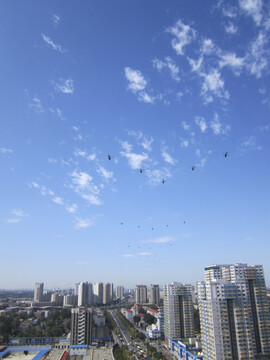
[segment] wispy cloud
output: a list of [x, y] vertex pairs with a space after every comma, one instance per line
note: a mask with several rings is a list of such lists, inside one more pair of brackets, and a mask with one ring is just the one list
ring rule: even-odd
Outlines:
[[149, 256], [153, 254], [150, 252], [141, 252], [137, 254], [140, 256]]
[[165, 162], [171, 164], [169, 165], [173, 165], [175, 164], [175, 160], [172, 157], [167, 151], [167, 149], [168, 148], [164, 147], [161, 152], [162, 157]]
[[190, 129], [190, 125], [188, 124], [184, 121], [183, 120], [181, 124], [183, 128], [183, 129], [187, 131]]
[[149, 158], [148, 154], [144, 153], [145, 152], [141, 153], [142, 154], [132, 152], [132, 146], [126, 141], [122, 142], [120, 142], [124, 151], [120, 151], [120, 155], [128, 160], [128, 163], [131, 168], [135, 170], [137, 170], [143, 167], [143, 165]]
[[224, 26], [225, 32], [228, 34], [236, 34], [238, 30], [238, 27], [231, 22], [230, 22]]
[[203, 134], [206, 131], [207, 127], [207, 126], [206, 122], [204, 118], [199, 116], [196, 116], [195, 119], [196, 126], [197, 124]]
[[231, 128], [232, 127], [228, 124], [221, 124], [219, 117], [217, 113], [215, 113], [214, 118], [210, 123], [210, 127], [215, 135], [222, 135], [220, 134], [227, 135]]
[[113, 178], [113, 172], [111, 171], [106, 170], [105, 168], [100, 165], [99, 164], [99, 169], [97, 171], [105, 180], [109, 180], [109, 179]]
[[10, 223], [17, 223], [21, 222], [24, 217], [28, 217], [29, 215], [24, 212], [23, 210], [19, 209], [13, 209], [11, 212], [12, 215], [16, 217], [14, 217], [9, 219], [5, 222], [12, 224]]
[[146, 175], [149, 179], [149, 184], [155, 186], [161, 184], [163, 180], [166, 181], [170, 178], [172, 177], [172, 175], [168, 168], [164, 168], [162, 169], [147, 169], [145, 172]]
[[145, 90], [147, 85], [147, 82], [142, 74], [140, 70], [136, 70], [132, 69], [129, 67], [125, 67], [125, 76], [126, 78], [129, 82], [128, 89], [132, 91], [133, 93], [137, 94], [139, 101], [145, 102], [148, 103], [154, 103], [154, 97], [150, 96]]
[[77, 229], [87, 228], [94, 225], [94, 224], [93, 220], [92, 220], [88, 218], [84, 219], [78, 218], [76, 218], [76, 222], [75, 227]]
[[262, 150], [262, 146], [257, 144], [257, 138], [255, 136], [251, 135], [251, 136], [245, 138], [240, 145], [240, 148], [241, 152], [247, 152], [249, 150]]
[[134, 254], [124, 254], [123, 257], [128, 258], [134, 257]]
[[13, 150], [9, 148], [7, 148], [1, 147], [0, 149], [0, 153], [5, 154], [9, 153], [13, 153]]
[[59, 205], [63, 205], [64, 202], [63, 201], [61, 198], [56, 196], [57, 197], [53, 197], [52, 200], [53, 202]]
[[185, 24], [180, 20], [178, 20], [176, 24], [173, 26], [167, 29], [167, 31], [173, 35], [174, 37], [172, 41], [171, 42], [173, 48], [179, 56], [180, 55], [184, 55], [184, 51], [183, 48], [185, 47], [195, 39], [196, 35], [196, 33], [194, 29], [190, 26]]
[[[145, 150], [150, 151], [148, 152], [152, 151], [152, 144], [154, 140], [152, 137], [149, 137], [145, 135], [140, 131], [137, 131], [129, 130], [127, 134], [135, 138], [138, 145], [142, 146]], [[131, 150], [131, 145], [126, 142], [126, 144], [122, 143], [123, 148], [125, 148], [126, 145], [127, 147], [126, 149], [129, 153]]]
[[66, 209], [69, 213], [73, 214], [77, 212], [78, 206], [75, 204], [74, 204], [67, 206]]
[[248, 15], [251, 16], [256, 24], [256, 25], [260, 25], [262, 18], [262, 8], [263, 4], [262, 0], [238, 0], [240, 8]]
[[87, 173], [83, 171], [80, 171], [74, 170], [70, 175], [72, 179], [72, 184], [70, 185], [73, 190], [90, 203], [94, 205], [101, 205], [101, 201], [98, 196], [100, 191], [98, 187], [93, 183], [93, 177]]
[[202, 88], [202, 94], [205, 98], [206, 103], [212, 102], [213, 100], [213, 95], [217, 96], [218, 97], [228, 99], [229, 95], [228, 91], [224, 91], [224, 81], [221, 76], [221, 74], [218, 69], [212, 69], [207, 73], [203, 73], [199, 74], [201, 75], [203, 79]]
[[258, 78], [260, 78], [262, 74], [263, 71], [267, 69], [269, 62], [269, 49], [267, 44], [268, 42], [268, 38], [266, 34], [262, 31], [260, 31], [256, 39], [254, 39], [251, 43], [248, 55], [247, 56], [247, 67], [250, 72]]
[[185, 139], [182, 139], [181, 137], [180, 142], [180, 146], [183, 148], [187, 148], [189, 145], [189, 141]]
[[153, 67], [160, 71], [164, 69], [168, 69], [172, 78], [173, 79], [178, 82], [179, 80], [180, 82], [179, 72], [179, 68], [172, 59], [168, 56], [166, 56], [164, 61], [157, 59], [155, 59], [151, 62], [153, 63]]
[[231, 68], [237, 76], [238, 75], [239, 75], [241, 70], [244, 66], [246, 61], [246, 58], [244, 57], [237, 57], [235, 53], [225, 53], [220, 55], [220, 59], [219, 64], [220, 68], [222, 68], [226, 66]]
[[56, 83], [54, 87], [56, 91], [61, 92], [65, 94], [73, 94], [74, 92], [74, 86], [73, 81], [70, 77], [69, 79], [60, 79], [58, 83]]
[[54, 22], [55, 27], [57, 27], [60, 20], [60, 16], [59, 16], [56, 14], [54, 14], [52, 18], [53, 20], [53, 24]]
[[53, 42], [49, 37], [43, 34], [41, 34], [42, 37], [46, 44], [54, 50], [59, 52], [62, 53], [66, 52], [66, 50], [65, 50], [60, 46], [62, 45], [58, 45]]
[[158, 243], [156, 244], [167, 243], [173, 242], [176, 240], [172, 237], [168, 236], [163, 236], [165, 237], [160, 237], [156, 238], [143, 241], [145, 243]]
[[90, 153], [88, 153], [84, 150], [83, 150], [76, 148], [74, 152], [75, 157], [76, 156], [79, 156], [84, 158], [89, 161], [94, 161], [96, 158], [96, 153], [88, 154]]
[[40, 99], [36, 96], [32, 99], [32, 101], [27, 105], [29, 105], [29, 109], [30, 108], [36, 112], [37, 113], [42, 113], [44, 112], [44, 108], [43, 107]]

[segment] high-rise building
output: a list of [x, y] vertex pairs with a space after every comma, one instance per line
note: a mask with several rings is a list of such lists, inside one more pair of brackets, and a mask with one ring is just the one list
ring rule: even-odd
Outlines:
[[146, 285], [136, 285], [135, 294], [135, 300], [136, 304], [142, 304], [147, 302], [147, 289]]
[[164, 316], [164, 332], [167, 339], [177, 340], [194, 336], [194, 320], [192, 299], [191, 290], [192, 285], [182, 284], [178, 282], [171, 283], [173, 284], [164, 285], [163, 292]]
[[103, 302], [103, 283], [99, 282], [94, 284], [94, 291], [95, 303], [98, 304], [102, 304]]
[[61, 294], [57, 293], [53, 293], [52, 295], [51, 293], [51, 302], [58, 306], [62, 306], [63, 304], [63, 296]]
[[149, 293], [149, 303], [151, 304], [158, 305], [160, 301], [160, 292], [159, 285], [155, 285], [151, 284], [150, 286]]
[[44, 283], [35, 283], [34, 300], [36, 302], [40, 302], [43, 300], [42, 296], [43, 298]]
[[73, 345], [91, 345], [92, 339], [93, 317], [92, 310], [89, 308], [75, 308], [71, 310], [71, 329], [70, 344]]
[[116, 298], [120, 299], [123, 298], [124, 294], [124, 287], [122, 286], [117, 286], [116, 291]]
[[103, 286], [103, 304], [108, 304], [112, 302], [113, 285], [114, 284], [108, 283], [104, 283]]
[[76, 283], [74, 289], [74, 295], [77, 295], [78, 296], [79, 291], [79, 287], [80, 283]]
[[92, 305], [92, 284], [87, 282], [85, 283], [81, 283], [79, 284], [78, 295], [78, 306], [87, 306]]
[[71, 294], [67, 294], [66, 296], [65, 294], [63, 301], [63, 305], [64, 307], [71, 306], [77, 306], [78, 300], [78, 296], [76, 295]]
[[249, 266], [246, 264], [237, 264], [233, 265], [215, 265], [205, 268], [205, 282], [201, 282], [197, 283], [198, 300], [199, 305], [201, 328], [203, 355], [207, 360], [225, 360], [229, 359], [236, 360], [244, 360], [259, 359], [270, 354], [270, 322], [269, 307], [266, 294], [266, 290], [263, 267], [259, 265], [253, 266]]

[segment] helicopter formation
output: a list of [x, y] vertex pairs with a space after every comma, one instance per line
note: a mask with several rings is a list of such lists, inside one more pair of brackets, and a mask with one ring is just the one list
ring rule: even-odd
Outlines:
[[[112, 160], [112, 156], [109, 154], [108, 153], [107, 157], [109, 161]], [[223, 154], [225, 158], [227, 158], [229, 154], [227, 151]], [[140, 168], [139, 171], [140, 175], [141, 174], [146, 170], [141, 168]], [[194, 164], [191, 168], [192, 172], [193, 171], [197, 168], [196, 167]], [[166, 180], [167, 179], [163, 179], [161, 180], [162, 184], [165, 184]], [[143, 259], [142, 258], [142, 255], [139, 255], [139, 260]], [[121, 222], [120, 225], [123, 226], [124, 226], [124, 222]], [[139, 229], [142, 227], [139, 225], [136, 227]], [[166, 224], [166, 228], [170, 227], [168, 226], [170, 225]], [[183, 221], [183, 224], [186, 224], [186, 221]], [[154, 231], [154, 227], [152, 227], [151, 230]], [[170, 243], [169, 246], [173, 246], [174, 245]], [[130, 245], [126, 246], [129, 248], [132, 246]], [[147, 259], [149, 259], [149, 255], [148, 254]], [[139, 249], [142, 247], [138, 246]], [[161, 245], [158, 246], [161, 247]], [[149, 249], [151, 249], [150, 247]], [[157, 256], [156, 254], [155, 256]]]
[[[229, 154], [230, 153], [226, 151], [224, 154], [224, 157], [227, 158]], [[112, 157], [109, 153], [107, 156], [108, 160], [111, 160], [112, 158]], [[194, 164], [191, 169], [193, 172], [196, 168], [196, 167]], [[144, 172], [144, 169], [140, 168], [139, 171], [141, 174]], [[161, 182], [164, 184], [165, 184], [166, 180], [164, 179], [163, 178]]]

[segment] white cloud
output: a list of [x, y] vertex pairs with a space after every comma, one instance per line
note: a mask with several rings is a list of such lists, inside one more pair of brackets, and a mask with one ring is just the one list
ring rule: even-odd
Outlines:
[[182, 126], [184, 130], [188, 131], [190, 129], [190, 125], [189, 125], [184, 121], [182, 121]]
[[[128, 134], [136, 139], [138, 145], [142, 146], [144, 149], [150, 152], [152, 150], [152, 146], [151, 146], [154, 140], [152, 137], [149, 137], [145, 135], [140, 131], [128, 131]], [[129, 143], [125, 142], [121, 142], [122, 146], [127, 152], [131, 152], [132, 148], [132, 147]]]
[[180, 146], [183, 148], [185, 148], [189, 146], [189, 141], [184, 139], [180, 139]]
[[229, 124], [222, 125], [219, 119], [219, 118], [218, 114], [215, 114], [214, 119], [215, 120], [212, 120], [210, 124], [210, 128], [212, 129], [215, 135], [219, 135], [222, 134], [226, 135], [230, 130], [231, 128]]
[[76, 229], [87, 228], [93, 225], [94, 225], [94, 223], [91, 219], [87, 218], [86, 219], [76, 218], [76, 223], [75, 227]]
[[73, 214], [76, 213], [77, 209], [78, 208], [76, 204], [72, 204], [72, 205], [66, 207], [66, 209], [69, 213]]
[[52, 201], [57, 204], [59, 205], [63, 205], [63, 201], [59, 196], [58, 198], [57, 196], [53, 198]]
[[0, 153], [4, 154], [8, 153], [12, 153], [14, 151], [12, 149], [6, 148], [1, 147], [0, 149]]
[[32, 101], [33, 102], [29, 103], [29, 107], [35, 111], [37, 113], [43, 113], [44, 111], [44, 109], [42, 105], [41, 100], [37, 97], [35, 96]]
[[225, 32], [229, 34], [233, 34], [237, 33], [238, 29], [238, 27], [231, 22], [228, 23], [228, 24], [224, 26]]
[[128, 89], [132, 91], [134, 93], [138, 95], [138, 97], [139, 101], [147, 103], [154, 103], [155, 98], [151, 96], [146, 92], [144, 91], [147, 85], [147, 82], [140, 71], [138, 70], [134, 70], [128, 67], [125, 67], [125, 76], [126, 78], [129, 82]]
[[155, 99], [153, 96], [151, 96], [145, 92], [140, 92], [138, 97], [139, 101], [152, 104], [154, 103]]
[[202, 43], [202, 45], [200, 49], [200, 52], [204, 55], [208, 55], [216, 51], [216, 48], [212, 40], [210, 39], [204, 39]]
[[60, 20], [60, 16], [59, 16], [56, 14], [54, 14], [53, 17], [53, 22], [55, 26], [56, 27], [57, 27]]
[[268, 65], [268, 59], [269, 51], [267, 45], [267, 36], [264, 32], [260, 31], [257, 37], [251, 44], [250, 48], [249, 53], [247, 56], [248, 64], [247, 62], [247, 67], [251, 73], [252, 74], [259, 78], [261, 77], [263, 71], [267, 69]]
[[262, 0], [237, 0], [239, 1], [239, 5], [242, 10], [247, 13], [247, 15], [251, 16], [256, 24], [256, 25], [260, 25], [262, 17], [262, 15], [261, 13], [263, 4]]
[[244, 67], [246, 59], [245, 57], [237, 57], [235, 53], [223, 53], [225, 54], [221, 54], [220, 57], [219, 65], [222, 69], [225, 66], [232, 68], [232, 69], [236, 75], [239, 75], [241, 69]]
[[203, 61], [203, 57], [201, 56], [197, 61], [190, 58], [189, 57], [187, 58], [191, 67], [191, 71], [193, 72], [197, 72], [200, 73]]
[[176, 81], [180, 81], [179, 72], [179, 68], [172, 59], [168, 56], [166, 58], [165, 56], [165, 61], [163, 61], [156, 59], [153, 60], [153, 66], [159, 71], [160, 71], [165, 68], [167, 68], [170, 72], [172, 79], [174, 79]]
[[228, 92], [224, 90], [224, 81], [221, 77], [221, 76], [220, 72], [216, 69], [212, 69], [209, 73], [202, 73], [201, 76], [202, 76], [204, 80], [202, 86], [202, 95], [204, 96], [207, 103], [213, 101], [212, 94], [218, 97], [224, 98], [227, 99], [229, 98], [229, 94]]
[[26, 215], [25, 212], [23, 210], [19, 209], [13, 209], [12, 212], [12, 214], [18, 217], [28, 217], [27, 213]]
[[142, 252], [137, 254], [140, 256], [148, 256], [153, 254], [150, 252]]
[[231, 18], [234, 18], [238, 16], [237, 10], [236, 8], [229, 5], [225, 5], [227, 6], [223, 6], [222, 11], [224, 16]]
[[128, 160], [129, 165], [132, 169], [137, 170], [143, 167], [143, 165], [142, 164], [149, 159], [148, 155], [144, 153], [140, 154], [125, 152], [122, 151], [120, 152], [121, 156], [126, 157]]
[[199, 126], [200, 130], [204, 133], [206, 131], [207, 127], [207, 125], [205, 119], [202, 117], [196, 116], [195, 119], [195, 123]]
[[47, 36], [43, 34], [41, 36], [48, 46], [50, 46], [52, 49], [61, 53], [64, 53], [65, 51], [61, 46], [56, 44]]
[[57, 159], [52, 158], [48, 158], [48, 163], [52, 163], [53, 164], [57, 163]]
[[172, 177], [172, 176], [170, 172], [167, 168], [162, 168], [164, 169], [157, 169], [151, 170], [147, 169], [145, 172], [146, 175], [149, 179], [149, 183], [154, 186], [157, 185], [161, 184], [163, 180], [167, 181], [168, 179], [168, 178]]
[[55, 84], [55, 90], [61, 92], [65, 94], [73, 94], [74, 92], [74, 86], [73, 81], [70, 77], [69, 79], [61, 79], [60, 78], [59, 83]]
[[165, 148], [163, 149], [161, 154], [163, 159], [164, 159], [164, 161], [172, 165], [176, 164], [175, 163], [175, 160], [168, 154]]
[[90, 175], [85, 172], [77, 172], [76, 170], [71, 174], [73, 183], [80, 189], [83, 190], [89, 189], [91, 187], [92, 179], [93, 179], [91, 175]]
[[99, 206], [100, 204], [101, 206], [102, 202], [98, 197], [97, 195], [91, 194], [82, 194], [81, 197], [90, 203], [90, 204]]
[[74, 152], [75, 157], [76, 156], [80, 156], [84, 158], [89, 161], [94, 161], [96, 159], [96, 155], [95, 153], [89, 154], [85, 151], [77, 148], [76, 148]]
[[246, 152], [248, 150], [262, 150], [262, 148], [261, 146], [257, 144], [257, 140], [255, 136], [248, 136], [250, 137], [246, 137], [244, 141], [241, 144], [241, 150], [242, 152]]
[[132, 254], [124, 254], [123, 257], [128, 258], [134, 257], [134, 255]]
[[160, 244], [161, 243], [166, 243], [173, 242], [176, 240], [172, 237], [168, 236], [163, 236], [165, 237], [154, 238], [156, 239], [150, 239], [143, 242], [150, 243], [156, 243]]
[[21, 222], [21, 219], [17, 218], [11, 218], [13, 219], [9, 219], [5, 222], [10, 223], [16, 223]]
[[128, 67], [126, 67], [125, 70], [125, 75], [129, 83], [128, 89], [129, 89], [134, 92], [140, 91], [144, 90], [147, 84], [147, 82], [144, 78], [142, 74], [139, 70], [134, 70]]
[[106, 180], [108, 180], [113, 177], [113, 172], [107, 170], [103, 167], [100, 165], [99, 164], [99, 169], [96, 171]]
[[93, 180], [92, 176], [87, 173], [83, 171], [79, 172], [75, 170], [71, 175], [72, 181], [71, 189], [72, 188], [73, 188], [75, 192], [79, 194], [83, 199], [87, 200], [90, 204], [97, 205], [101, 205], [101, 201], [98, 197], [99, 193], [99, 188], [94, 184], [92, 180]]
[[167, 29], [168, 32], [175, 36], [171, 43], [173, 48], [179, 56], [184, 54], [183, 48], [193, 41], [196, 37], [196, 33], [194, 29], [192, 29], [189, 25], [185, 25], [181, 20], [178, 20], [176, 24], [173, 26]]

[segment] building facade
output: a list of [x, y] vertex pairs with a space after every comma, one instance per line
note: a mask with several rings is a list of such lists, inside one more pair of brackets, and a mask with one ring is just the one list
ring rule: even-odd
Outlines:
[[78, 306], [87, 306], [92, 305], [93, 302], [92, 301], [93, 296], [92, 285], [91, 283], [86, 282], [84, 283], [80, 283], [78, 289]]
[[71, 326], [70, 345], [91, 345], [92, 341], [93, 316], [92, 310], [89, 308], [73, 308], [71, 311]]
[[147, 289], [146, 285], [136, 285], [135, 294], [135, 300], [136, 304], [142, 304], [147, 302]]
[[149, 302], [150, 304], [159, 305], [160, 301], [160, 290], [159, 285], [155, 285], [151, 284], [149, 290]]
[[185, 285], [177, 282], [171, 283], [173, 284], [164, 285], [163, 291], [164, 313], [164, 334], [167, 339], [177, 340], [194, 336], [194, 320], [192, 298], [191, 289], [191, 285]]
[[205, 358], [211, 360], [249, 360], [259, 358], [264, 355], [270, 355], [270, 321], [269, 308], [267, 300], [264, 275], [262, 266], [249, 266], [246, 264], [236, 264], [234, 265], [215, 265], [205, 268], [205, 282], [198, 282], [197, 287], [200, 316], [203, 354]]
[[44, 283], [35, 283], [34, 300], [34, 302], [42, 302], [43, 300]]
[[95, 301], [94, 299], [95, 304], [102, 304], [103, 302], [103, 283], [99, 282], [98, 282], [94, 284], [94, 295]]
[[111, 303], [113, 299], [112, 294], [113, 296], [113, 284], [109, 283], [104, 283], [103, 286], [103, 304], [105, 305]]
[[122, 286], [117, 286], [116, 291], [116, 298], [119, 299], [123, 298], [124, 296], [124, 287]]

